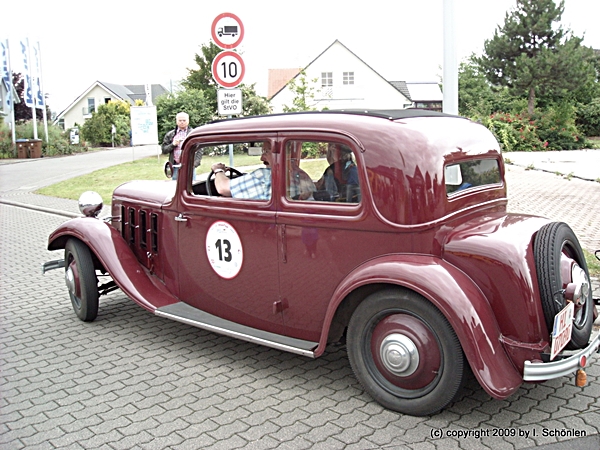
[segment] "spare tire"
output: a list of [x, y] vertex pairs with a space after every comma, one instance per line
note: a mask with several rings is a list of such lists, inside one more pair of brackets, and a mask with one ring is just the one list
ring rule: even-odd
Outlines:
[[584, 255], [577, 238], [571, 228], [564, 222], [553, 222], [543, 226], [536, 235], [534, 243], [534, 255], [542, 306], [548, 331], [552, 333], [555, 316], [566, 306], [568, 297], [573, 297], [572, 293], [576, 292], [573, 300], [575, 304], [571, 342], [567, 345], [567, 349], [578, 349], [587, 346], [594, 321], [594, 308], [589, 273]]

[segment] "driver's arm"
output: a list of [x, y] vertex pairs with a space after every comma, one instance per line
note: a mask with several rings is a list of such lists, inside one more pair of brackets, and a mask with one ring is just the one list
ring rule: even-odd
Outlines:
[[211, 168], [214, 173], [215, 171], [215, 187], [218, 193], [223, 196], [231, 197], [230, 184], [230, 180], [225, 174], [226, 166], [222, 163], [214, 163]]

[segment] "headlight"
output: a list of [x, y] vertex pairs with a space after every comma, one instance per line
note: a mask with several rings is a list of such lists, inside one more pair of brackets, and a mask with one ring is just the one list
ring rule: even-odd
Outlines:
[[87, 191], [82, 193], [79, 199], [79, 208], [82, 214], [87, 217], [95, 217], [99, 214], [103, 207], [103, 201], [100, 195], [93, 191]]

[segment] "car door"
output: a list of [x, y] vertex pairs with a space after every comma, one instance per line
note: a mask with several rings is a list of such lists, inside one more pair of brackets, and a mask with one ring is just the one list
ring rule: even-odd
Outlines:
[[[283, 244], [280, 267], [280, 282], [286, 332], [289, 337], [318, 342], [329, 302], [337, 286], [356, 266], [383, 249], [385, 243], [371, 240], [369, 234], [364, 229], [365, 216], [363, 203], [361, 199], [361, 187], [365, 184], [363, 175], [359, 176], [356, 160], [357, 149], [348, 139], [338, 136], [301, 133], [280, 133], [282, 166], [280, 210], [277, 219]], [[305, 158], [312, 154], [317, 157], [327, 153], [328, 160]], [[308, 183], [306, 173], [312, 181], [312, 186]]]
[[[282, 313], [276, 306], [279, 298], [278, 260], [275, 198], [272, 194], [270, 200], [246, 200], [217, 196], [213, 196], [195, 194], [190, 182], [181, 197], [178, 236], [179, 287], [181, 300], [201, 310], [236, 323], [283, 335]], [[220, 137], [218, 141], [205, 139], [197, 141], [206, 156], [217, 149], [232, 145], [236, 148], [256, 147], [262, 142], [268, 142], [275, 150], [275, 134], [246, 136]]]

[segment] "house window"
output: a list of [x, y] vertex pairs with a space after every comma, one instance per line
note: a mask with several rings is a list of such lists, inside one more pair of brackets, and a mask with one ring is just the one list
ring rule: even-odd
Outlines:
[[353, 85], [354, 83], [354, 72], [343, 72], [343, 84], [346, 85]]
[[105, 97], [104, 99], [104, 103], [107, 104], [112, 100], [111, 97]]
[[95, 99], [93, 98], [89, 98], [87, 99], [88, 105], [88, 114], [90, 114], [95, 111]]
[[333, 86], [333, 79], [332, 72], [322, 72], [321, 77], [321, 86], [324, 87], [329, 87]]

